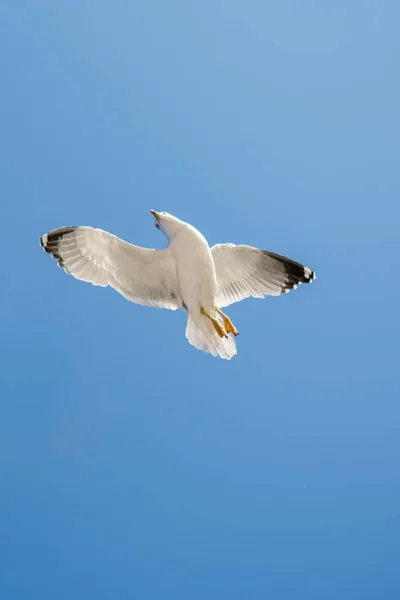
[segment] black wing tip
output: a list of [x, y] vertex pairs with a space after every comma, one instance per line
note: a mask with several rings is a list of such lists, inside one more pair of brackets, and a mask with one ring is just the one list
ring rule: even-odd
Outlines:
[[43, 235], [40, 239], [40, 245], [45, 248], [50, 244], [55, 244], [61, 240], [65, 234], [71, 233], [79, 227], [76, 226], [64, 226], [66, 227], [61, 227], [50, 231]]
[[316, 273], [307, 267], [304, 267], [304, 273], [302, 283], [306, 283], [308, 284], [312, 283], [313, 280], [316, 279]]
[[300, 272], [296, 269], [291, 269], [289, 264], [289, 269], [286, 269], [286, 274], [288, 279], [282, 288], [282, 293], [288, 293], [290, 290], [295, 289], [302, 284], [311, 284], [314, 279], [316, 279], [316, 275], [314, 271], [311, 270], [307, 267], [302, 267]]
[[43, 248], [45, 252], [49, 254], [53, 258], [58, 261], [58, 266], [64, 269], [68, 274], [69, 272], [65, 265], [59, 252], [59, 242], [63, 239], [64, 235], [72, 232], [79, 227], [73, 226], [69, 226], [52, 230], [45, 234], [40, 238], [40, 244]]

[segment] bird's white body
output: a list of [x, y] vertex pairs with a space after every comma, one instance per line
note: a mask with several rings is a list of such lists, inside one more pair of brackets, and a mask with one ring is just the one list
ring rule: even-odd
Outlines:
[[316, 276], [310, 269], [283, 256], [248, 246], [236, 246], [232, 244], [218, 244], [210, 248], [204, 236], [191, 225], [167, 213], [151, 211], [156, 219], [156, 225], [168, 237], [169, 247], [161, 251], [137, 247], [105, 231], [88, 227], [62, 227], [46, 233], [40, 240], [44, 250], [58, 260], [59, 266], [76, 278], [102, 287], [111, 286], [130, 301], [143, 305], [174, 310], [186, 309], [188, 313], [186, 336], [189, 342], [199, 349], [221, 358], [230, 359], [237, 353], [235, 338], [238, 332], [221, 308], [251, 296], [260, 298], [266, 295], [280, 295], [302, 283], [310, 283]]
[[217, 286], [214, 262], [212, 256], [208, 243], [204, 236], [196, 229], [192, 225], [187, 225], [170, 239], [169, 247], [175, 259], [177, 271], [178, 283], [183, 304], [189, 312], [199, 310], [202, 306], [209, 314], [215, 314], [215, 308], [216, 286]]
[[216, 301], [217, 281], [214, 260], [208, 243], [204, 236], [192, 225], [182, 222], [182, 226], [168, 236], [170, 250], [175, 259], [178, 283], [182, 305], [188, 311], [188, 320], [186, 332], [186, 337], [191, 344], [200, 350], [229, 359], [237, 353], [235, 339], [231, 336], [221, 338], [217, 333], [211, 321], [201, 313], [202, 309], [213, 318], [220, 320], [219, 316], [216, 312]]

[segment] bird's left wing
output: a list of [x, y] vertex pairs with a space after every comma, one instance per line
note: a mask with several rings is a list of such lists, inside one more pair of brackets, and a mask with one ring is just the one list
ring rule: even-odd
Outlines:
[[278, 295], [285, 293], [303, 283], [311, 283], [316, 274], [308, 268], [283, 256], [248, 246], [243, 245], [237, 246], [233, 244], [217, 244], [211, 250], [215, 266], [217, 282], [217, 291], [216, 304], [221, 308], [250, 297], [261, 298], [265, 295]]
[[127, 299], [135, 303], [160, 308], [176, 309], [183, 307], [177, 279], [175, 260], [170, 250], [153, 250], [135, 246], [105, 231], [88, 227], [62, 227], [46, 233], [40, 241], [45, 251], [53, 256], [64, 270], [76, 278], [102, 287], [111, 286]]

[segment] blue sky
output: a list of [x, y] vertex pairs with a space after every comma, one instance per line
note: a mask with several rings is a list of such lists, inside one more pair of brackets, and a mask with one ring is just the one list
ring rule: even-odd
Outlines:
[[[227, 1], [11, 1], [0, 6], [0, 36], [2, 136], [0, 142], [2, 243], [0, 449], [1, 597], [8, 600], [211, 599], [398, 599], [400, 592], [398, 564], [400, 532], [398, 310], [400, 83], [398, 78], [400, 7], [397, 2]], [[238, 356], [229, 363], [193, 350], [184, 337], [186, 315], [134, 306], [109, 289], [103, 290], [70, 279], [39, 249], [39, 236], [53, 227], [78, 223], [103, 228], [139, 245], [162, 247], [166, 241], [155, 228], [149, 208], [171, 212], [199, 227], [211, 244], [227, 241], [250, 244], [284, 254], [315, 269], [318, 281], [284, 297], [242, 302], [227, 311], [241, 332]]]

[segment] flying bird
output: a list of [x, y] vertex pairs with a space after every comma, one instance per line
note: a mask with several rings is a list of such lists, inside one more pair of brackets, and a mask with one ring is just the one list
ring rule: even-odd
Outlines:
[[183, 309], [188, 313], [186, 335], [189, 342], [198, 349], [224, 359], [231, 359], [237, 352], [235, 339], [239, 332], [222, 308], [249, 297], [261, 298], [267, 295], [276, 296], [295, 288], [302, 283], [311, 283], [316, 276], [312, 270], [283, 256], [246, 245], [218, 244], [210, 248], [204, 236], [193, 226], [168, 213], [151, 210], [156, 222], [156, 227], [164, 233], [168, 241], [168, 248], [160, 250], [143, 248], [131, 244], [105, 231], [84, 226], [61, 227], [48, 232], [39, 240], [44, 250], [57, 260], [60, 267], [77, 279], [103, 287], [110, 286], [130, 301], [143, 305], [174, 310]]

